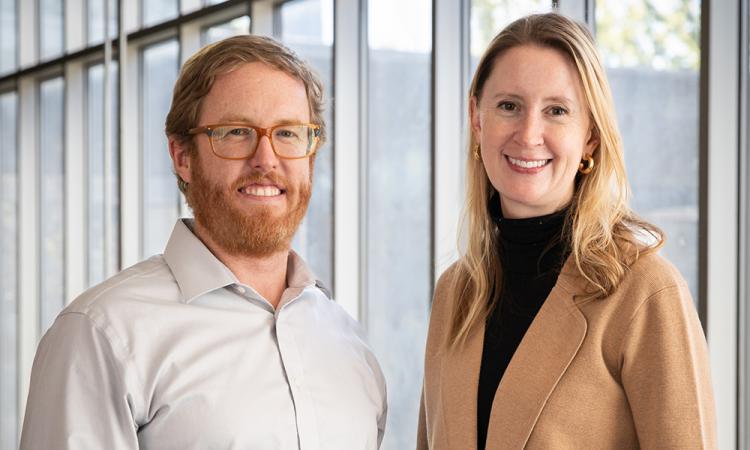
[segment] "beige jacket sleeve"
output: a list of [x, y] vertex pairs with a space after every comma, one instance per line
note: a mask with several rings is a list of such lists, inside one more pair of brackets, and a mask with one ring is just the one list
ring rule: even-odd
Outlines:
[[621, 355], [621, 381], [631, 408], [640, 446], [645, 449], [666, 448], [716, 448], [715, 421], [715, 410], [710, 379], [710, 367], [706, 342], [687, 287], [683, 282], [659, 290], [644, 301], [634, 315], [622, 342]]
[[420, 403], [418, 423], [417, 434], [417, 443], [416, 450], [428, 450], [429, 448], [427, 440], [425, 413], [424, 402], [424, 392], [422, 392]]

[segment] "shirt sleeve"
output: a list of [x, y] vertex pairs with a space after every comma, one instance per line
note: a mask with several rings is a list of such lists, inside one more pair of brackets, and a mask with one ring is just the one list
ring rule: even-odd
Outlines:
[[384, 400], [384, 403], [381, 414], [378, 418], [378, 448], [381, 448], [382, 442], [384, 435], [386, 426], [387, 414], [387, 405]]
[[381, 447], [386, 428], [388, 408], [387, 395], [387, 387], [385, 378], [378, 364], [375, 360], [377, 378], [381, 396], [381, 410], [377, 418], [378, 436], [378, 448]]
[[716, 448], [715, 409], [710, 376], [710, 368], [706, 341], [687, 286], [683, 283], [662, 289], [644, 301], [634, 316], [624, 339], [621, 352], [621, 371], [622, 381], [632, 412], [640, 445], [643, 449], [668, 448]]
[[126, 387], [122, 362], [115, 357], [110, 341], [86, 315], [78, 313], [65, 313], [58, 318], [39, 344], [33, 365], [20, 446], [21, 450], [49, 448], [62, 449], [138, 449], [137, 431], [132, 410], [133, 400]]

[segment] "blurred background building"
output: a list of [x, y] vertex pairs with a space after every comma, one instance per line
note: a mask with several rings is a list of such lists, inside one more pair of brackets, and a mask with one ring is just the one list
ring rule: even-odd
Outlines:
[[414, 448], [425, 339], [433, 286], [438, 276], [457, 256], [456, 232], [463, 199], [468, 85], [478, 58], [496, 31], [523, 14], [556, 10], [586, 23], [595, 35], [614, 91], [635, 210], [667, 231], [668, 241], [663, 253], [676, 264], [688, 281], [709, 340], [718, 411], [720, 447], [750, 449], [750, 297], [749, 293], [750, 173], [747, 102], [750, 3], [742, 0], [255, 0], [0, 0], [0, 421], [0, 449], [16, 448], [36, 344], [62, 307], [83, 290], [143, 258], [162, 251], [176, 217], [190, 214], [176, 186], [163, 130], [172, 90], [181, 63], [202, 45], [238, 33], [274, 35], [316, 67], [326, 86], [329, 140], [317, 156], [313, 199], [294, 244], [347, 310], [362, 323], [387, 376], [390, 408], [384, 450]]

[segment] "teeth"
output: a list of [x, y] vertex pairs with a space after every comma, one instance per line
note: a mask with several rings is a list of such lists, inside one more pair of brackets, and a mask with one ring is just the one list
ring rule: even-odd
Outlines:
[[546, 165], [549, 160], [545, 159], [541, 160], [530, 161], [526, 161], [509, 157], [508, 156], [509, 161], [514, 165], [524, 168], [537, 168]]
[[273, 186], [251, 186], [243, 188], [243, 192], [250, 195], [268, 197], [280, 195], [281, 191], [277, 187]]

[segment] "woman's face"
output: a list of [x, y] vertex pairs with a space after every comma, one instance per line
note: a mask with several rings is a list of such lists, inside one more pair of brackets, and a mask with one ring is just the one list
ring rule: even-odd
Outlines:
[[588, 110], [583, 97], [581, 81], [575, 66], [565, 55], [554, 49], [524, 44], [505, 51], [495, 59], [493, 68], [482, 89], [481, 98], [473, 98], [471, 104], [471, 124], [475, 139], [481, 146], [481, 157], [491, 183], [499, 193], [503, 215], [509, 218], [533, 217], [552, 213], [563, 208], [572, 199], [575, 178], [582, 155], [592, 153], [597, 144], [591, 129]]

